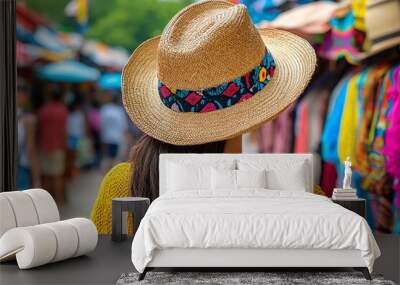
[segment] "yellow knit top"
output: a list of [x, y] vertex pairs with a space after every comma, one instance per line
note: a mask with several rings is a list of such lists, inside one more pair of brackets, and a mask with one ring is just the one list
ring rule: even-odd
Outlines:
[[[131, 163], [124, 162], [116, 165], [107, 173], [103, 179], [98, 192], [97, 197], [92, 208], [91, 215], [91, 219], [96, 226], [99, 234], [111, 234], [111, 213], [112, 199], [119, 197], [126, 197], [130, 196], [130, 180], [132, 172]], [[132, 233], [133, 231], [132, 215], [128, 215], [128, 233]]]

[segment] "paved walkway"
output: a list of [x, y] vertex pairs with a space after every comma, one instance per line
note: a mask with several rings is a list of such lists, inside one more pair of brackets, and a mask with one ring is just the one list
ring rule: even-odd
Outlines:
[[77, 217], [89, 217], [92, 206], [96, 198], [97, 194], [101, 181], [103, 177], [103, 173], [99, 170], [89, 170], [82, 173], [67, 184], [66, 196], [66, 200], [64, 206], [60, 210], [61, 219], [67, 219]]

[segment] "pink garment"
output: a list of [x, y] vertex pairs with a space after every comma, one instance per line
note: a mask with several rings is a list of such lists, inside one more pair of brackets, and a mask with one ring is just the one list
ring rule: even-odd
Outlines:
[[321, 92], [318, 88], [308, 93], [306, 99], [309, 107], [309, 121], [308, 119], [309, 124], [308, 143], [307, 152], [317, 152], [318, 147], [320, 143], [321, 135], [320, 123], [321, 119], [319, 113], [319, 103], [321, 99]]
[[[393, 189], [396, 191], [400, 191], [400, 125], [400, 66], [394, 72], [394, 82], [393, 86], [389, 90], [389, 98], [393, 101], [393, 105], [389, 114], [388, 113], [389, 126], [386, 131], [385, 136], [385, 143], [384, 147], [383, 152], [385, 156], [386, 167], [386, 171], [390, 174], [395, 178]], [[400, 195], [396, 195], [396, 199], [395, 204], [397, 208], [400, 208]]]
[[290, 152], [292, 136], [292, 120], [291, 116], [293, 109], [293, 103], [284, 111], [278, 116], [274, 122], [275, 126], [274, 131], [274, 136], [273, 153], [286, 153]]
[[298, 131], [296, 135], [294, 152], [297, 153], [307, 153], [308, 151], [308, 147], [309, 125], [309, 106], [307, 102], [303, 100], [304, 101], [300, 103], [299, 112], [297, 119], [298, 124]]
[[274, 140], [273, 142], [274, 128], [274, 121], [272, 121], [265, 123], [260, 129], [260, 139], [259, 144], [260, 152], [263, 153], [269, 153], [273, 152], [273, 146]]
[[260, 140], [259, 145], [261, 153], [285, 153], [290, 152], [292, 136], [292, 121], [291, 116], [293, 109], [293, 104], [285, 110], [277, 117], [273, 120], [263, 125], [260, 129]]

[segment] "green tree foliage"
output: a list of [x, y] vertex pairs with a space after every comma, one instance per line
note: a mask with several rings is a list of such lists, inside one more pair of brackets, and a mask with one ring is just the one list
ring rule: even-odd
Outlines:
[[69, 31], [73, 29], [73, 22], [68, 19], [64, 16], [64, 7], [68, 4], [70, 0], [18, 0], [18, 2], [24, 3], [24, 4], [43, 16], [52, 22], [59, 28]]
[[[141, 42], [153, 36], [161, 34], [162, 30], [174, 14], [184, 7], [192, 2], [192, 0], [90, 0], [89, 13], [89, 24], [85, 37], [92, 38], [114, 46], [122, 46], [131, 51], [135, 49]], [[64, 15], [64, 8], [71, 0], [19, 0], [46, 17], [52, 21], [61, 29], [65, 31], [72, 31], [74, 27], [73, 21]]]
[[[105, 10], [108, 8], [103, 6], [104, 0], [92, 0], [91, 7], [92, 13], [99, 13], [95, 16], [94, 23], [90, 25], [87, 35], [89, 37], [99, 39], [107, 44], [118, 45], [125, 47], [132, 51], [135, 48], [143, 41], [153, 36], [161, 34], [163, 28], [175, 13], [191, 2], [190, 0], [114, 0], [113, 9]], [[94, 12], [98, 9], [102, 9], [106, 13]], [[111, 1], [105, 0], [107, 4]]]

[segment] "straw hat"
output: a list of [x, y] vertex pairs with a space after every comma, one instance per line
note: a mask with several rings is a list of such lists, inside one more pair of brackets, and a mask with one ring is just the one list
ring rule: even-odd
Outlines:
[[308, 42], [290, 33], [272, 29], [257, 30], [252, 23], [245, 6], [232, 4], [224, 1], [205, 1], [190, 5], [175, 15], [165, 28], [161, 36], [147, 40], [135, 50], [124, 68], [122, 78], [123, 103], [132, 121], [145, 133], [159, 140], [176, 145], [193, 145], [224, 140], [234, 137], [271, 119], [281, 112], [301, 94], [312, 76], [316, 62], [315, 52]]
[[400, 45], [400, 0], [368, 0], [366, 3], [365, 18], [366, 34], [369, 47], [368, 47], [366, 52], [360, 54], [359, 59], [363, 59], [369, 56], [376, 54], [385, 50]]

